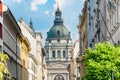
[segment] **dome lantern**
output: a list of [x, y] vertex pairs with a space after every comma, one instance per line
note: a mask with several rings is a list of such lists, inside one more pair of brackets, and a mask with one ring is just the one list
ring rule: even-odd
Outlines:
[[59, 8], [58, 6], [57, 9], [55, 13], [55, 16], [54, 25], [59, 25], [57, 24], [62, 25], [63, 23], [62, 16], [61, 18], [62, 13]]

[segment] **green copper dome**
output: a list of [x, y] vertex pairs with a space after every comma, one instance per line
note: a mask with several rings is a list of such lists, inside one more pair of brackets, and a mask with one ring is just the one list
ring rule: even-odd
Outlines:
[[56, 38], [61, 38], [70, 39], [70, 33], [67, 28], [63, 25], [63, 21], [61, 17], [62, 13], [59, 9], [58, 7], [55, 13], [55, 17], [54, 24], [52, 27], [49, 31], [48, 33], [47, 31], [47, 39]]
[[46, 38], [70, 38], [70, 33], [67, 28], [63, 25], [54, 25], [49, 31], [47, 35], [49, 36]]

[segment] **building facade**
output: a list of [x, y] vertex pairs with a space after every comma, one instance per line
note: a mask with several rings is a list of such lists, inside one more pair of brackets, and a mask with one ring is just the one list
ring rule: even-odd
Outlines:
[[42, 65], [43, 63], [42, 70], [42, 80], [47, 80], [47, 72], [46, 59], [45, 60], [46, 56], [45, 58], [46, 52], [44, 48], [42, 48], [42, 55], [43, 53], [42, 58]]
[[[84, 56], [85, 52], [88, 47], [87, 44], [88, 46], [88, 34], [89, 36], [88, 32], [87, 19], [88, 19], [87, 14], [87, 0], [85, 0], [83, 9], [82, 10], [82, 15], [79, 15], [79, 25], [77, 26], [79, 34], [79, 38], [78, 43], [79, 43], [78, 45], [76, 41], [76, 47], [74, 48], [75, 50], [74, 54], [74, 58], [73, 59], [75, 60], [73, 65], [77, 68], [74, 70], [76, 72], [73, 74], [77, 74], [76, 77], [77, 80], [80, 80], [84, 78], [84, 71], [85, 67], [84, 62]], [[77, 54], [76, 52], [77, 50]]]
[[[12, 76], [12, 79], [15, 80], [22, 80], [22, 65], [20, 55], [21, 54], [20, 49], [20, 41], [21, 31], [14, 17], [8, 7], [9, 6], [7, 6], [3, 4], [3, 11], [2, 18], [3, 16], [2, 20], [2, 24], [1, 22], [2, 26], [2, 49], [3, 53], [5, 53], [9, 56], [9, 60], [7, 62], [7, 67], [10, 74], [8, 75]], [[4, 75], [4, 79], [6, 80], [5, 77]]]
[[32, 35], [30, 34], [33, 33], [33, 30], [30, 28], [29, 27], [23, 20], [22, 17], [21, 19], [18, 23], [20, 27], [22, 34], [29, 40], [30, 44], [31, 51], [29, 52], [28, 63], [28, 80], [36, 80], [36, 69], [35, 71], [37, 63], [36, 56], [36, 41]]
[[72, 80], [80, 80], [80, 75], [79, 68], [79, 64], [77, 63], [77, 59], [79, 55], [79, 47], [80, 43], [79, 45], [79, 40], [80, 39], [76, 40], [74, 44], [73, 49], [74, 52], [72, 53], [74, 53], [71, 59], [70, 60], [70, 65], [68, 67], [69, 75], [70, 75], [69, 79]]
[[2, 52], [2, 41], [3, 43], [2, 38], [2, 26], [3, 22], [2, 11], [2, 2], [0, 0], [0, 52]]
[[47, 74], [47, 80], [69, 80], [69, 72], [67, 71], [67, 67], [70, 63], [70, 58], [73, 54], [72, 41], [70, 35], [70, 33], [66, 27], [64, 26], [63, 21], [61, 17], [62, 13], [59, 9], [58, 7], [55, 13], [55, 17], [54, 24], [50, 29], [48, 33], [47, 31], [47, 37], [45, 45], [46, 54], [46, 58]]
[[106, 24], [104, 24], [105, 20], [106, 20], [106, 16], [105, 11], [106, 13], [105, 5], [106, 7], [106, 1], [104, 0], [87, 0], [87, 4], [88, 8], [87, 13], [88, 13], [87, 18], [88, 16], [87, 20], [88, 18], [88, 24], [87, 22], [88, 28], [88, 46], [92, 48], [93, 48], [96, 43], [105, 41], [106, 40], [106, 36], [107, 32], [108, 32], [106, 28]]
[[120, 10], [119, 12], [120, 8], [120, 1], [118, 0], [104, 0], [106, 1], [106, 5], [108, 5], [104, 8], [106, 8], [106, 24], [108, 28], [109, 33], [108, 31], [107, 36], [107, 40], [111, 42], [112, 44], [117, 45], [115, 44], [120, 44], [120, 36], [119, 38], [120, 30]]
[[77, 58], [79, 55], [79, 49], [80, 43], [79, 45], [80, 41], [79, 39], [75, 41], [74, 46], [74, 53], [73, 58], [73, 62], [72, 66], [73, 64], [72, 71], [73, 69], [72, 73], [73, 71], [72, 79], [71, 80], [73, 79], [74, 80], [79, 79], [80, 78], [79, 67], [78, 63], [77, 62]]
[[120, 19], [120, 15], [119, 17], [120, 11], [119, 12], [120, 8], [120, 1], [118, 0], [85, 0], [85, 4], [83, 9], [82, 12], [82, 16], [80, 16], [80, 20], [79, 23], [80, 21], [78, 28], [80, 36], [79, 36], [80, 38], [79, 47], [80, 45], [79, 50], [79, 55], [77, 60], [76, 60], [79, 65], [80, 77], [81, 79], [84, 78], [84, 58], [85, 50], [89, 47], [94, 48], [95, 44], [99, 42], [103, 42], [108, 41], [113, 45], [119, 44], [120, 42], [120, 36], [119, 38], [120, 30], [120, 25], [119, 27]]
[[87, 21], [87, 3], [85, 0], [84, 5], [82, 12], [82, 16], [79, 16], [79, 21], [80, 19], [78, 27], [79, 33], [79, 53], [76, 60], [79, 70], [80, 75], [80, 79], [84, 78], [84, 73], [85, 75], [84, 71], [85, 67], [84, 62], [84, 56], [85, 52], [88, 47], [87, 48], [88, 43], [87, 45], [88, 41], [88, 34], [89, 36], [88, 32]]
[[42, 41], [41, 43], [42, 39], [42, 36], [40, 32], [35, 32], [33, 28], [33, 24], [31, 19], [30, 22], [30, 26], [29, 26], [24, 22], [22, 18], [21, 18], [19, 22], [18, 23], [24, 36], [27, 37], [27, 38], [29, 41], [31, 45], [30, 46], [31, 50], [29, 54], [28, 63], [28, 80], [44, 80], [42, 79], [43, 71], [42, 73], [43, 69], [43, 64], [42, 59], [43, 61], [42, 57], [46, 56], [42, 53]]
[[22, 35], [21, 34], [20, 41], [20, 53], [21, 51], [20, 55], [22, 66], [22, 80], [28, 80], [28, 63], [29, 51], [31, 50], [30, 45], [30, 44], [27, 38]]
[[42, 73], [43, 69], [43, 59], [45, 55], [46, 54], [42, 53], [42, 36], [40, 32], [35, 32], [36, 42], [36, 55], [37, 63], [36, 70], [37, 80], [42, 80], [43, 75], [43, 71]]
[[120, 32], [119, 21], [120, 23], [120, 16], [119, 18], [120, 10], [119, 12], [120, 8], [120, 1], [118, 0], [87, 0], [88, 9], [87, 13], [89, 14], [87, 14], [88, 18], [87, 17], [88, 21], [88, 46], [92, 47], [93, 48], [95, 44], [99, 42], [110, 41], [110, 43], [114, 45], [119, 43], [120, 37], [118, 37]]

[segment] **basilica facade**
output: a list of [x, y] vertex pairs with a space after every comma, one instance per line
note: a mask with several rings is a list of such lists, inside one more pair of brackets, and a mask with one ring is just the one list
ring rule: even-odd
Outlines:
[[47, 38], [45, 43], [46, 57], [47, 74], [47, 80], [69, 80], [69, 73], [67, 69], [67, 68], [70, 63], [70, 59], [73, 54], [73, 47], [72, 40], [70, 36], [70, 31], [64, 26], [63, 21], [61, 16], [62, 14], [61, 10], [59, 8], [59, 6], [55, 12], [55, 17], [54, 24], [47, 33]]

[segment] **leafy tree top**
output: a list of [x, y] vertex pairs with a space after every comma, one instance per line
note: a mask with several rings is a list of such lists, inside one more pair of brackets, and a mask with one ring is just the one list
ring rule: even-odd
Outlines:
[[8, 56], [6, 54], [0, 53], [0, 80], [2, 80], [3, 76], [3, 72], [4, 73], [8, 74], [8, 71], [6, 65], [6, 60], [8, 60]]
[[120, 80], [120, 47], [118, 46], [114, 46], [109, 44], [109, 42], [104, 42], [106, 43], [99, 43], [95, 45], [94, 49], [88, 48], [88, 49], [85, 55], [85, 79], [88, 80], [110, 80], [111, 78], [111, 69], [114, 70], [114, 74], [115, 80]]

